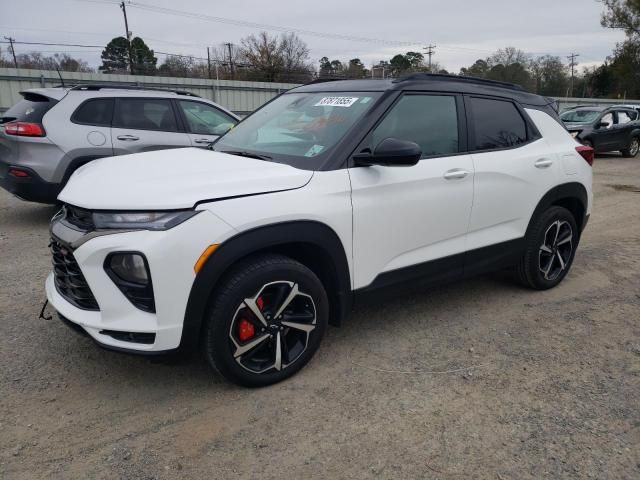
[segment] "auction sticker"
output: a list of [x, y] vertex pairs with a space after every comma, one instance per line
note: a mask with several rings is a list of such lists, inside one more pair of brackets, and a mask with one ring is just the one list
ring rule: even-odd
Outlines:
[[351, 107], [360, 97], [324, 97], [318, 102], [313, 106], [325, 106], [346, 107]]

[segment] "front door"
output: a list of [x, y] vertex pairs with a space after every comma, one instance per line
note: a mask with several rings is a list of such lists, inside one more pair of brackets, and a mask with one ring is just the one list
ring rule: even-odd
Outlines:
[[470, 155], [464, 153], [466, 143], [460, 128], [463, 119], [461, 97], [454, 95], [404, 94], [396, 102], [384, 118], [365, 139], [357, 151], [372, 151], [383, 140], [389, 137], [416, 142], [422, 148], [422, 158], [417, 165], [410, 167], [356, 166], [349, 169], [352, 187], [354, 279], [356, 288], [378, 285], [396, 281], [416, 279], [424, 273], [434, 278], [442, 274], [450, 277], [462, 274], [462, 254], [465, 249], [465, 238], [472, 204], [473, 188], [473, 167]]
[[213, 106], [203, 102], [192, 100], [179, 100], [177, 102], [185, 123], [190, 140], [192, 145], [196, 147], [206, 147], [217, 139], [221, 135], [225, 133], [237, 123], [235, 119], [229, 115]]

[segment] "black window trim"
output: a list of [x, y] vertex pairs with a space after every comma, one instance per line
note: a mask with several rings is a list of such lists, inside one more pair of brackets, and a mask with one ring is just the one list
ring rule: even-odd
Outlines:
[[212, 104], [205, 102], [192, 99], [172, 99], [175, 103], [175, 107], [179, 113], [180, 119], [183, 126], [185, 132], [194, 135], [205, 135], [216, 136], [220, 137], [223, 135], [218, 135], [207, 133], [197, 133], [190, 130], [189, 123], [183, 110], [179, 102], [186, 102], [202, 104], [212, 108], [231, 120], [234, 124], [235, 127], [240, 121], [236, 119], [223, 110]]
[[[112, 123], [111, 128], [117, 128], [123, 130], [149, 131], [153, 131], [171, 133], [186, 133], [182, 120], [177, 111], [177, 107], [174, 103], [174, 98], [158, 97], [134, 96], [127, 96], [125, 97], [115, 97], [115, 103], [112, 118]], [[137, 128], [118, 126], [115, 123], [115, 114], [119, 107], [120, 102], [125, 100], [160, 100], [169, 102], [171, 108], [176, 122], [176, 130], [157, 129], [145, 128]]]
[[[106, 128], [112, 128], [113, 119], [115, 112], [115, 97], [92, 97], [81, 102], [76, 108], [70, 117], [70, 121], [75, 124], [81, 125], [101, 127]], [[98, 101], [100, 100], [110, 100], [112, 103], [111, 117], [110, 121], [108, 125], [95, 123], [96, 122], [82, 122], [77, 120], [76, 117], [78, 113], [84, 106], [86, 104], [93, 101]]]
[[404, 90], [381, 112], [376, 122], [366, 131], [354, 150], [349, 156], [349, 160], [347, 163], [347, 168], [367, 168], [355, 164], [352, 157], [357, 153], [372, 147], [369, 143], [373, 132], [382, 122], [397, 104], [406, 96], [443, 96], [454, 97], [457, 114], [458, 138], [458, 152], [446, 154], [430, 155], [421, 157], [420, 161], [438, 158], [446, 158], [469, 154], [468, 147], [467, 121], [464, 110], [463, 95], [459, 93], [455, 92], [425, 91], [421, 90]]
[[[487, 95], [481, 95], [474, 94], [470, 95], [463, 95], [467, 120], [468, 154], [476, 154], [518, 149], [522, 148], [542, 138], [542, 136], [539, 131], [522, 106], [517, 102], [509, 98]], [[489, 100], [501, 101], [511, 103], [516, 109], [524, 121], [527, 138], [525, 142], [512, 146], [487, 149], [475, 149], [471, 147], [475, 144], [475, 130], [473, 120], [473, 108], [470, 101], [473, 98], [477, 98]]]

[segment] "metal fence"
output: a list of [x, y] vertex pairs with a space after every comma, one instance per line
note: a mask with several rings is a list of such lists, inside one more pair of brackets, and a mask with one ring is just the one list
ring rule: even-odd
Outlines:
[[[133, 84], [146, 87], [163, 88], [188, 91], [205, 98], [210, 99], [217, 103], [242, 116], [251, 112], [275, 96], [296, 86], [298, 84], [217, 80], [197, 78], [185, 78], [127, 75], [118, 75], [98, 73], [61, 72], [65, 85], [81, 84], [112, 84], [116, 85]], [[31, 88], [61, 86], [61, 81], [57, 71], [6, 68], [0, 68], [0, 112], [6, 110], [21, 99], [19, 92]]]
[[[188, 91], [218, 103], [241, 116], [248, 114], [275, 96], [299, 85], [298, 84], [284, 83], [252, 82], [208, 79], [105, 74], [101, 73], [60, 72], [66, 84], [112, 84], [116, 85], [131, 84], [148, 87], [173, 89]], [[58, 86], [62, 83], [56, 71], [7, 68], [0, 68], [0, 112], [5, 111], [20, 99], [19, 92], [30, 88]], [[560, 111], [579, 105], [595, 105], [640, 104], [640, 100], [573, 98], [556, 98]]]

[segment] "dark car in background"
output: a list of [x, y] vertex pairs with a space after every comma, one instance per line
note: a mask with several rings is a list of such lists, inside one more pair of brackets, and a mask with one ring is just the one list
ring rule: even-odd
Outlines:
[[593, 148], [597, 152], [606, 152], [619, 151], [626, 157], [635, 157], [640, 150], [640, 129], [639, 112], [633, 108], [623, 107], [606, 107], [591, 106], [574, 108], [561, 114], [561, 118], [567, 129], [576, 140], [585, 145]]

